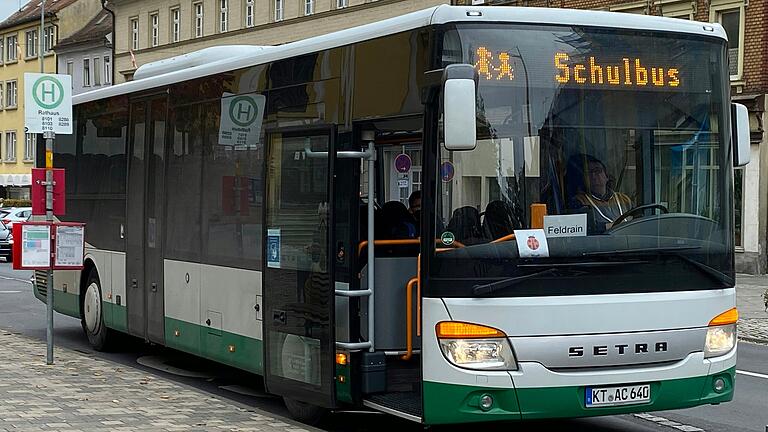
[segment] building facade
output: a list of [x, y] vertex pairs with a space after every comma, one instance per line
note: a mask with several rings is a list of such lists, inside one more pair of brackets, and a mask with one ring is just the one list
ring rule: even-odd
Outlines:
[[69, 74], [72, 78], [73, 95], [89, 91], [112, 84], [112, 17], [107, 11], [101, 10], [93, 19], [80, 30], [69, 37], [62, 40], [56, 45], [55, 49], [57, 60], [58, 73]]
[[303, 39], [400, 15], [447, 2], [438, 0], [183, 0], [112, 0], [108, 6], [115, 14], [115, 83], [131, 79], [136, 68], [146, 63], [219, 45], [276, 45]]
[[[0, 67], [0, 91], [2, 102], [0, 109], [0, 196], [17, 199], [28, 199], [31, 181], [31, 169], [34, 165], [36, 134], [25, 134], [24, 119], [24, 72], [38, 73], [41, 69], [38, 53], [40, 32], [40, 3], [30, 2], [0, 24], [0, 51], [2, 55]], [[82, 26], [84, 17], [92, 18], [100, 9], [99, 0], [45, 0], [45, 23], [43, 33], [44, 42], [43, 55], [44, 71], [48, 73], [57, 72], [54, 48], [58, 40], [70, 36]]]

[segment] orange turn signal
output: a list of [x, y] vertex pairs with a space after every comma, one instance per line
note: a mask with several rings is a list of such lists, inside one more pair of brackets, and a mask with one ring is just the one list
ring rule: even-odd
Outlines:
[[491, 338], [506, 337], [506, 334], [499, 330], [494, 328], [476, 324], [452, 321], [444, 321], [438, 323], [436, 326], [436, 333], [438, 338], [462, 339], [483, 338]]
[[348, 359], [347, 354], [343, 353], [337, 353], [336, 356], [336, 364], [341, 365], [347, 365], [348, 361]]
[[733, 324], [738, 321], [739, 316], [737, 308], [732, 308], [727, 311], [722, 313], [714, 318], [709, 322], [709, 326], [717, 326], [722, 325]]

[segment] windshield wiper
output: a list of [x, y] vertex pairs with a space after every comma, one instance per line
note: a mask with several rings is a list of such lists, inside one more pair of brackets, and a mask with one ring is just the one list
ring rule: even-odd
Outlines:
[[473, 285], [473, 295], [481, 295], [490, 294], [501, 289], [509, 288], [529, 279], [550, 274], [554, 274], [558, 272], [558, 268], [547, 268], [547, 269], [540, 271], [520, 276], [517, 276], [486, 284]]
[[686, 245], [684, 246], [656, 247], [641, 248], [625, 249], [602, 251], [586, 252], [582, 253], [582, 256], [598, 256], [624, 254], [640, 254], [652, 252], [674, 252], [700, 249], [700, 246]]
[[[580, 262], [550, 263], [541, 263], [517, 264], [517, 268], [535, 268], [546, 267], [546, 269], [525, 275], [512, 277], [487, 284], [480, 284], [473, 286], [473, 294], [478, 295], [483, 295], [490, 294], [496, 291], [514, 286], [526, 280], [541, 276], [560, 273], [560, 269], [574, 268], [578, 268], [582, 269], [596, 267], [622, 266], [647, 263], [647, 261], [641, 260], [629, 260], [627, 261], [602, 261]], [[588, 274], [588, 271], [582, 271], [574, 270], [569, 273], [578, 274]]]
[[703, 273], [715, 281], [728, 286], [733, 285], [734, 281], [730, 276], [723, 272], [677, 252], [700, 249], [700, 246], [686, 245], [688, 246], [656, 247], [608, 251], [588, 252], [581, 255], [586, 256], [614, 255], [619, 254], [638, 254], [654, 252], [678, 258], [695, 267]]

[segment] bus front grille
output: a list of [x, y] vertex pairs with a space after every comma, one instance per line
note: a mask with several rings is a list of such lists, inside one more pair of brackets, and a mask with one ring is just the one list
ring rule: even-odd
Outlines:
[[37, 290], [42, 297], [47, 297], [47, 272], [44, 270], [35, 270], [34, 275], [34, 284]]

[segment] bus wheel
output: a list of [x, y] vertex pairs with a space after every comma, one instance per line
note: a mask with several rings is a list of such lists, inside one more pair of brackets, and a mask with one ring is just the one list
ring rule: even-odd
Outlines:
[[92, 347], [98, 351], [102, 351], [107, 348], [111, 337], [111, 332], [104, 323], [103, 312], [102, 295], [100, 283], [97, 271], [94, 268], [90, 271], [82, 302], [82, 316], [81, 323], [84, 330]]
[[283, 397], [284, 402], [291, 416], [298, 421], [310, 425], [314, 425], [320, 422], [320, 421], [327, 413], [326, 409], [303, 402], [285, 397]]

